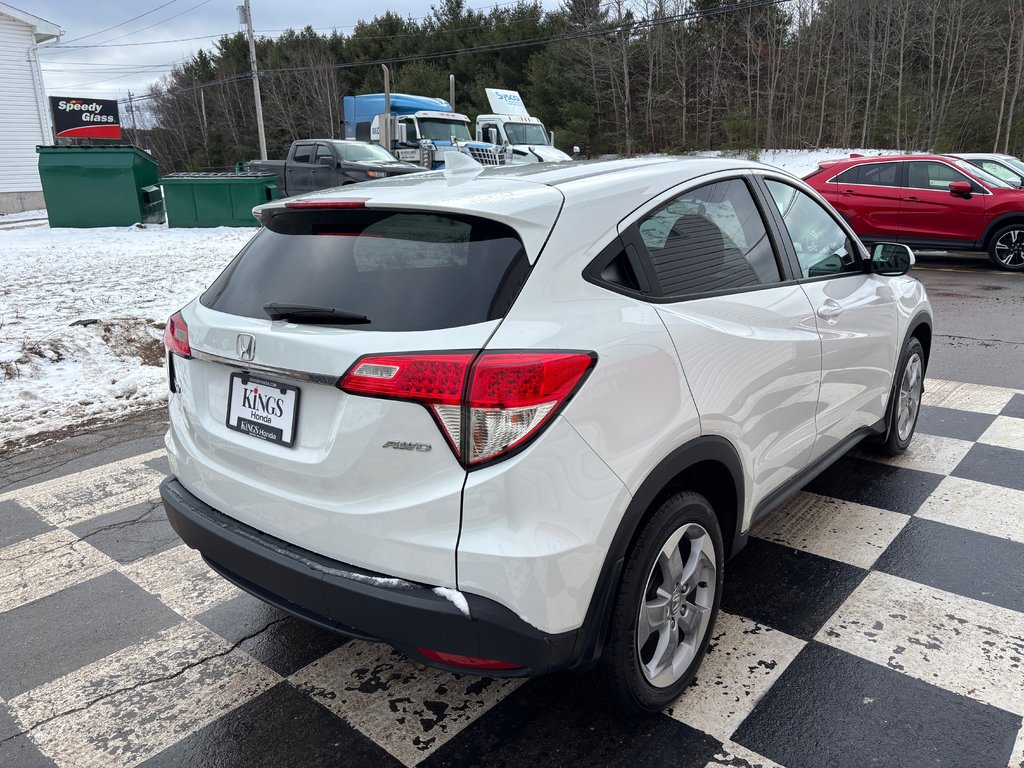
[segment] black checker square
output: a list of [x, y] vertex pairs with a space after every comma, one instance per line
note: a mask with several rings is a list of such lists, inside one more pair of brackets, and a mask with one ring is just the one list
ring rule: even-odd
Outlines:
[[1024, 394], [1014, 394], [999, 415], [1024, 418]]
[[971, 441], [975, 441], [985, 432], [995, 419], [994, 415], [933, 406], [921, 405], [919, 413], [918, 422], [916, 428], [917, 433]]
[[933, 521], [913, 518], [875, 563], [876, 570], [949, 592], [961, 595], [1024, 613], [1024, 544]]
[[23, 734], [6, 706], [0, 705], [0, 768], [55, 768], [55, 763], [40, 752], [28, 735]]
[[381, 747], [287, 682], [282, 682], [257, 697], [188, 736], [142, 763], [143, 768], [178, 768], [182, 766], [209, 768], [254, 768], [258, 766], [308, 768], [336, 768], [340, 766], [372, 766], [376, 768], [400, 768], [401, 764]]
[[769, 626], [805, 640], [812, 638], [865, 577], [867, 572], [857, 567], [758, 538], [751, 538], [745, 548], [727, 564], [721, 609]]
[[21, 693], [58, 678], [131, 645], [149, 638], [181, 621], [181, 617], [153, 596], [120, 573], [110, 572], [6, 612], [0, 618], [0, 648], [3, 652], [0, 667], [0, 697], [8, 700]]
[[942, 475], [901, 467], [892, 466], [853, 456], [845, 456], [808, 484], [804, 489], [817, 494], [909, 515], [914, 514], [943, 479]]
[[130, 563], [172, 548], [181, 544], [181, 540], [171, 527], [161, 502], [156, 501], [135, 505], [92, 518], [70, 527], [71, 531], [100, 551], [122, 564]]
[[675, 768], [704, 768], [722, 744], [710, 736], [666, 716], [637, 716], [626, 713], [616, 702], [600, 675], [593, 673], [568, 673], [545, 676], [526, 683], [421, 763], [418, 768], [464, 767], [509, 768], [513, 766], [591, 766], [605, 768], [636, 768], [640, 766], [671, 766]]
[[347, 638], [296, 618], [247, 594], [243, 594], [211, 608], [196, 617], [197, 620], [232, 644], [239, 643], [240, 648], [282, 676], [287, 677], [347, 642]]
[[864, 768], [871, 765], [892, 768], [1007, 768], [1022, 717], [945, 690], [839, 650], [814, 642], [805, 647], [732, 735], [732, 740], [788, 768]]
[[1024, 490], [1024, 451], [980, 443], [975, 443], [951, 474], [959, 477], [1017, 490]]
[[16, 544], [34, 537], [53, 529], [54, 527], [32, 510], [22, 506], [11, 500], [0, 501], [0, 549]]

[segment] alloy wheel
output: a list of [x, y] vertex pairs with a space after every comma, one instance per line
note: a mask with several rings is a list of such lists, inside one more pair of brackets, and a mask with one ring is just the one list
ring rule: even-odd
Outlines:
[[717, 583], [717, 561], [713, 542], [707, 531], [698, 523], [689, 523], [677, 529], [666, 541], [651, 567], [638, 615], [636, 642], [639, 665], [647, 682], [658, 688], [668, 687], [681, 678], [697, 654], [711, 618]]
[[923, 366], [921, 356], [915, 351], [908, 359], [904, 368], [900, 384], [898, 405], [897, 426], [898, 435], [901, 441], [907, 441], [914, 430], [923, 388]]
[[1019, 267], [1024, 266], [1024, 230], [1018, 229], [1011, 229], [999, 237], [995, 244], [994, 251], [995, 258], [1006, 267]]

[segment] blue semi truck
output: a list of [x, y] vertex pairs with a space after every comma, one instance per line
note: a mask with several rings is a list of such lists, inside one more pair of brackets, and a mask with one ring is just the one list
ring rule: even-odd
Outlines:
[[488, 166], [509, 164], [511, 157], [511, 149], [473, 139], [469, 117], [455, 112], [450, 103], [444, 99], [395, 93], [390, 93], [390, 111], [385, 113], [385, 93], [353, 96], [343, 97], [343, 121], [345, 138], [374, 142], [387, 148], [401, 160], [414, 163], [429, 169], [444, 168], [444, 152], [456, 151], [469, 156], [482, 165]]

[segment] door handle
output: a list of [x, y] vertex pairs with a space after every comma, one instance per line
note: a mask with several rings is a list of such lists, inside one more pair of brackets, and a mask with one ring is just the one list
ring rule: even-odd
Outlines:
[[921, 200], [917, 197], [913, 196], [903, 197], [903, 201], [910, 202], [917, 202]]
[[842, 190], [839, 194], [843, 196], [852, 196], [857, 195], [855, 194], [857, 193], [852, 190]]
[[826, 321], [830, 325], [834, 325], [845, 311], [843, 306], [833, 300], [829, 299], [821, 306], [817, 309], [816, 313], [819, 318]]

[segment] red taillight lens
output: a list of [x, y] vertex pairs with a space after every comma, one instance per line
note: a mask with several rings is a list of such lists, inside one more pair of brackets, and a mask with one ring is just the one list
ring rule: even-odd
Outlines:
[[169, 318], [165, 330], [163, 341], [165, 347], [171, 352], [185, 358], [191, 358], [191, 353], [188, 336], [188, 327], [179, 311]]
[[[590, 352], [486, 352], [478, 354], [454, 352], [450, 353], [369, 356], [360, 359], [338, 383], [338, 387], [351, 394], [406, 400], [422, 403], [431, 411], [456, 454], [465, 465], [481, 465], [523, 447], [539, 434], [582, 383], [597, 358]], [[468, 434], [463, 434], [463, 424], [469, 425]]]
[[486, 462], [520, 447], [542, 430], [577, 387], [594, 362], [594, 357], [587, 353], [498, 353], [482, 354], [473, 368], [469, 400], [469, 432], [468, 463], [472, 465]]
[[428, 406], [457, 455], [461, 456], [461, 400], [466, 378], [474, 353], [455, 353], [368, 356], [361, 359], [342, 377], [337, 386], [347, 393], [383, 398], [415, 401]]
[[522, 665], [497, 660], [453, 654], [439, 651], [417, 648], [416, 650], [428, 659], [445, 665], [480, 670], [504, 670], [523, 669]]

